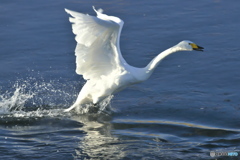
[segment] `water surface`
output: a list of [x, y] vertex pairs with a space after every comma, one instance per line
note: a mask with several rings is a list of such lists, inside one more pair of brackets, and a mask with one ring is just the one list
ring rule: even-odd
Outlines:
[[[170, 159], [236, 159], [240, 157], [210, 157], [210, 151], [239, 151], [240, 137], [239, 119], [240, 109], [239, 95], [240, 81], [239, 70], [240, 48], [238, 44], [240, 23], [239, 16], [240, 2], [222, 1], [218, 0], [195, 2], [189, 0], [182, 2], [176, 0], [170, 1], [106, 1], [97, 1], [91, 0], [87, 2], [78, 0], [74, 1], [61, 0], [37, 1], [22, 0], [21, 2], [14, 0], [10, 1], [2, 0], [0, 7], [0, 49], [0, 151], [2, 159]], [[97, 8], [103, 8], [106, 14], [117, 16], [123, 19], [125, 23], [121, 38], [121, 51], [127, 62], [133, 66], [142, 67], [146, 66], [157, 54], [183, 40], [190, 40], [205, 48], [205, 52], [180, 52], [167, 57], [159, 66], [150, 79], [143, 83], [131, 87], [115, 95], [111, 102], [111, 114], [89, 114], [79, 115], [68, 113], [63, 113], [63, 109], [67, 108], [74, 102], [84, 82], [81, 76], [76, 75], [74, 50], [76, 44], [67, 15], [64, 11], [65, 8], [93, 15], [92, 4]]]

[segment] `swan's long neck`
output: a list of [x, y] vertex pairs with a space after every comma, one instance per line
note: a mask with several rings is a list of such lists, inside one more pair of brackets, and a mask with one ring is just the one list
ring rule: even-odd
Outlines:
[[162, 52], [158, 55], [144, 68], [142, 68], [143, 73], [142, 71], [143, 75], [144, 73], [144, 78], [145, 80], [149, 78], [157, 66], [159, 65], [160, 61], [169, 55], [173, 53], [181, 50], [181, 48], [176, 45], [177, 46], [174, 46]]

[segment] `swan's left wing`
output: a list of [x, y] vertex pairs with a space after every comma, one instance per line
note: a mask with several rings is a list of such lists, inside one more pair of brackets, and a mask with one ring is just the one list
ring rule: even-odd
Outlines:
[[72, 17], [69, 18], [70, 22], [72, 22], [72, 28], [73, 32], [76, 36], [77, 45], [75, 50], [76, 60], [76, 70], [77, 74], [83, 75], [84, 80], [98, 79], [107, 75], [120, 68], [124, 68], [123, 65], [125, 62], [120, 52], [119, 45], [119, 38], [122, 26], [123, 26], [123, 21], [116, 17], [106, 15], [99, 12], [94, 9], [97, 13], [97, 17], [83, 14], [65, 9], [65, 11], [71, 15]]

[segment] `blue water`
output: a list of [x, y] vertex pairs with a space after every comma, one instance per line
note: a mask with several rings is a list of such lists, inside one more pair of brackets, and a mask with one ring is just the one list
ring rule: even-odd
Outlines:
[[[0, 7], [0, 130], [0, 153], [1, 159], [118, 159], [152, 159], [239, 159], [239, 157], [228, 157], [224, 156], [210, 157], [210, 151], [220, 152], [236, 151], [240, 154], [240, 103], [239, 99], [240, 91], [240, 77], [239, 73], [240, 63], [239, 31], [240, 25], [239, 16], [240, 2], [236, 1], [204, 0], [197, 2], [188, 0], [182, 1], [145, 1], [141, 0], [127, 1], [101, 1], [91, 0], [87, 1], [79, 0], [74, 1], [60, 0], [37, 1], [23, 0], [1, 0]], [[111, 100], [110, 113], [76, 115], [72, 113], [64, 113], [63, 110], [73, 104], [84, 82], [81, 76], [75, 74], [75, 60], [74, 51], [76, 44], [68, 19], [69, 15], [64, 12], [64, 8], [95, 15], [92, 9], [93, 4], [96, 8], [102, 8], [106, 14], [117, 16], [123, 19], [125, 23], [121, 38], [121, 50], [124, 57], [129, 64], [139, 67], [143, 67], [160, 52], [174, 45], [182, 40], [190, 40], [205, 48], [205, 52], [179, 52], [169, 56], [161, 63], [150, 79], [143, 83], [131, 87], [119, 93]]]

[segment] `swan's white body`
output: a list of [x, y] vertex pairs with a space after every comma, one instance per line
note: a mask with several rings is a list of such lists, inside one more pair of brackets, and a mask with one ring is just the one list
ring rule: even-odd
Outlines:
[[138, 68], [131, 66], [123, 59], [119, 45], [121, 31], [124, 23], [121, 19], [98, 12], [94, 9], [97, 14], [97, 17], [83, 14], [65, 9], [65, 11], [71, 15], [70, 19], [69, 19], [72, 24], [73, 32], [76, 36], [77, 45], [75, 50], [76, 60], [76, 73], [84, 76], [82, 77], [87, 81], [80, 92], [76, 101], [71, 107], [64, 111], [69, 111], [76, 107], [80, 107], [85, 104], [91, 103], [96, 104], [100, 102], [107, 97], [115, 93], [120, 91], [130, 85], [142, 82], [149, 78], [156, 67], [163, 58], [172, 53], [179, 51], [191, 51], [194, 49], [199, 50], [204, 49], [196, 45], [190, 41], [183, 41], [176, 45], [166, 50], [157, 56], [144, 68]]

